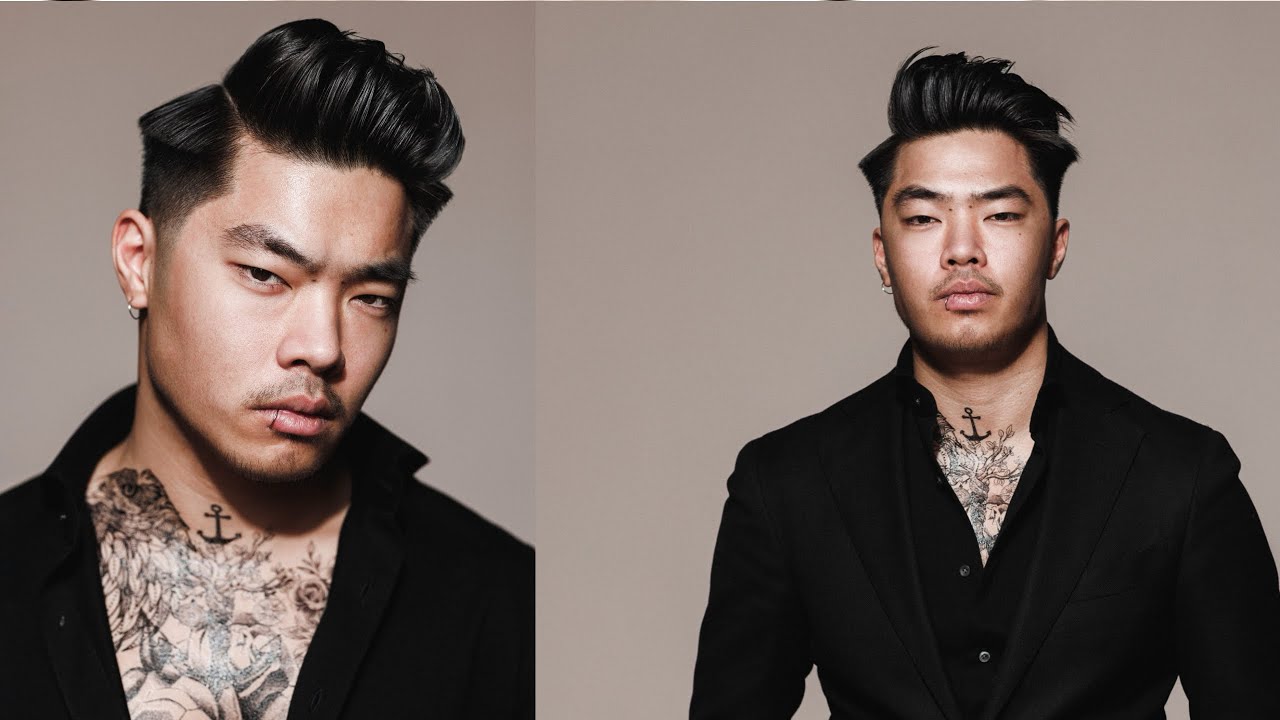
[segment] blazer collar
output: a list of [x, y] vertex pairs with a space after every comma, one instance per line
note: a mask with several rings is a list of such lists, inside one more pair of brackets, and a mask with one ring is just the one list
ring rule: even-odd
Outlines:
[[[1022, 600], [1011, 625], [1010, 641], [996, 676], [984, 720], [992, 719], [1009, 699], [1077, 583], [1104, 526], [1144, 433], [1116, 411], [1132, 396], [1060, 347], [1050, 328], [1051, 362], [1045, 377], [1061, 394], [1052, 411], [1058, 413], [1047, 481], [1044, 514]], [[906, 496], [902, 430], [906, 405], [900, 401], [902, 355], [897, 369], [837, 406], [836, 421], [828, 425], [821, 449], [823, 466], [849, 536], [885, 613], [944, 717], [957, 720], [962, 716], [950, 688], [931, 627], [918, 570]]]

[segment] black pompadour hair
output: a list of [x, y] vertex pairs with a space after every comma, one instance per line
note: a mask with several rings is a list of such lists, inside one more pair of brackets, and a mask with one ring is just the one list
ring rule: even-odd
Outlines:
[[369, 167], [401, 182], [411, 209], [410, 244], [415, 249], [422, 234], [453, 194], [443, 181], [458, 165], [465, 144], [459, 119], [450, 99], [430, 70], [406, 67], [403, 56], [389, 53], [381, 41], [362, 38], [318, 18], [284, 23], [260, 36], [226, 73], [221, 83], [202, 87], [178, 97], [142, 115], [138, 122], [143, 140], [142, 190], [139, 209], [163, 231], [176, 231], [195, 206], [229, 191], [238, 142], [247, 136], [273, 152], [343, 168]]
[[888, 110], [891, 136], [865, 156], [858, 165], [872, 188], [877, 211], [881, 213], [894, 170], [898, 149], [906, 141], [964, 130], [996, 130], [1009, 134], [1026, 148], [1033, 173], [1047, 197], [1052, 217], [1057, 218], [1060, 189], [1067, 168], [1080, 157], [1075, 147], [1060, 132], [1074, 119], [1063, 105], [1010, 70], [1014, 62], [998, 58], [969, 57], [964, 53], [921, 56], [933, 46], [916, 51], [900, 66], [891, 89]]

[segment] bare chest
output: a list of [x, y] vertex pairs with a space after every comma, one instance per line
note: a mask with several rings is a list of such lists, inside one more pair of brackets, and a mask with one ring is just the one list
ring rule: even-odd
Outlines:
[[969, 434], [950, 425], [943, 416], [939, 415], [939, 435], [932, 448], [940, 471], [947, 480], [973, 528], [982, 562], [986, 563], [1002, 528], [1011, 502], [1034, 445], [1028, 434], [1015, 432], [1011, 426], [981, 434]]
[[205, 539], [218, 535], [189, 530], [165, 497], [157, 482], [145, 472], [128, 477], [117, 473], [89, 496], [100, 548], [100, 573], [110, 628], [131, 718], [170, 718], [189, 717], [284, 719], [302, 662], [328, 598], [333, 555], [311, 545], [299, 553], [263, 534], [222, 542]]

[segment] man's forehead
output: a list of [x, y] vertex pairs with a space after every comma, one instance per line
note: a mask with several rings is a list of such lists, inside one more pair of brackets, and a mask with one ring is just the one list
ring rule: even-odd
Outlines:
[[402, 183], [375, 169], [364, 167], [342, 167], [272, 152], [253, 142], [240, 148], [233, 166], [230, 191], [208, 201], [195, 211], [205, 217], [204, 230], [222, 240], [239, 240], [241, 246], [264, 246], [263, 240], [282, 240], [310, 254], [329, 254], [364, 261], [411, 254], [412, 215]]
[[936, 135], [908, 141], [900, 147], [896, 156], [892, 183], [889, 189], [890, 198], [907, 186], [923, 187], [942, 195], [965, 199], [1009, 186], [1020, 187], [1034, 196], [1038, 188], [1033, 177], [1029, 156], [1022, 144], [1004, 132], [967, 130], [943, 135]]

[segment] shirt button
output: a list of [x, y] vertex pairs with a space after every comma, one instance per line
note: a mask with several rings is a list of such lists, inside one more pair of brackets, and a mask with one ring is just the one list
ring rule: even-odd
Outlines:
[[991, 654], [987, 651], [984, 650], [978, 653], [978, 660], [982, 663], [988, 663], [991, 659]]
[[971, 569], [969, 565], [965, 564], [959, 567], [959, 573], [961, 577], [968, 577], [971, 573]]
[[914, 400], [914, 404], [918, 407], [920, 406], [922, 402], [920, 398], [915, 396]]
[[947, 486], [948, 484], [947, 478], [940, 473], [937, 477], [937, 482], [938, 486]]

